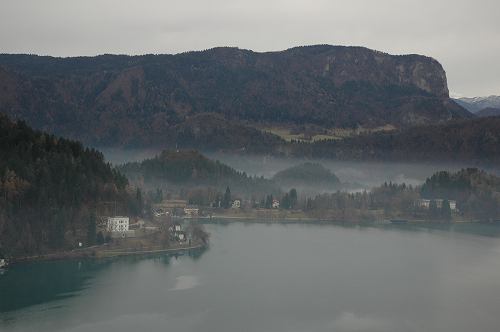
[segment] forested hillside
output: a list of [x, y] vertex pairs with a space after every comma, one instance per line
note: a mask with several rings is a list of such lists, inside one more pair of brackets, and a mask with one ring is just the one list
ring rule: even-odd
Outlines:
[[33, 130], [23, 122], [12, 123], [7, 117], [0, 115], [0, 250], [10, 255], [20, 255], [30, 253], [38, 253], [53, 249], [74, 248], [79, 240], [85, 244], [92, 241], [95, 234], [96, 213], [106, 209], [104, 202], [112, 202], [119, 208], [117, 212], [135, 214], [140, 213], [140, 206], [133, 195], [129, 195], [126, 190], [128, 180], [105, 162], [101, 153], [93, 149], [84, 148], [80, 143]]
[[[59, 58], [28, 55], [0, 55], [0, 112], [26, 120], [32, 126], [95, 146], [155, 146], [169, 149], [178, 145], [195, 148], [242, 148], [249, 149], [267, 144], [271, 138], [245, 125], [251, 123], [256, 126], [292, 124], [312, 124], [326, 128], [378, 127], [388, 124], [399, 127], [448, 121], [452, 119], [472, 117], [469, 113], [449, 98], [445, 71], [435, 59], [418, 55], [392, 55], [360, 47], [348, 47], [325, 45], [290, 48], [284, 51], [259, 53], [235, 48], [217, 48], [199, 52], [190, 52], [173, 55], [147, 55], [141, 56], [105, 55], [94, 57]], [[214, 140], [207, 141], [203, 130], [199, 132], [186, 130], [187, 137], [176, 133], [190, 126], [190, 122], [201, 114], [207, 114], [204, 118], [209, 131], [216, 131]], [[227, 138], [227, 132], [235, 133]]]
[[499, 221], [500, 215], [500, 178], [494, 175], [485, 172], [476, 168], [470, 168], [454, 173], [444, 171], [436, 173], [426, 180], [421, 189], [421, 196], [427, 198], [439, 198], [452, 199], [457, 201], [457, 205], [461, 212], [467, 216], [483, 220], [494, 219]]
[[256, 193], [278, 192], [280, 190], [273, 181], [259, 177], [252, 177], [243, 172], [238, 171], [218, 161], [209, 159], [204, 156], [197, 151], [193, 150], [185, 150], [173, 151], [164, 151], [155, 157], [141, 162], [128, 163], [118, 167], [118, 170], [124, 174], [133, 182], [143, 184], [150, 189], [166, 187], [172, 190], [176, 187], [186, 190], [195, 187], [212, 187], [219, 190], [223, 190], [229, 186], [233, 192], [239, 192], [243, 194]]
[[339, 179], [336, 175], [319, 163], [305, 163], [300, 165], [294, 166], [278, 172], [274, 175], [273, 180], [282, 186], [289, 188], [310, 188], [328, 190], [332, 191], [336, 189], [340, 189], [341, 184]]
[[379, 133], [355, 136], [341, 140], [326, 140], [310, 144], [297, 142], [291, 145], [289, 151], [292, 155], [319, 158], [330, 158], [342, 160], [399, 160], [412, 161], [435, 160], [448, 160], [475, 161], [489, 163], [500, 163], [500, 118], [496, 117], [450, 122], [451, 123], [412, 127], [406, 130], [402, 130], [386, 133]]

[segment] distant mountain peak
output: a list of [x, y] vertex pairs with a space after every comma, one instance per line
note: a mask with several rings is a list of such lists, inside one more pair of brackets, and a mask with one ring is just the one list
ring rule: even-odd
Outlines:
[[500, 108], [500, 96], [496, 95], [489, 95], [491, 96], [473, 97], [468, 97], [456, 98], [455, 101], [460, 105], [468, 110], [473, 113], [476, 113], [484, 109], [489, 108]]

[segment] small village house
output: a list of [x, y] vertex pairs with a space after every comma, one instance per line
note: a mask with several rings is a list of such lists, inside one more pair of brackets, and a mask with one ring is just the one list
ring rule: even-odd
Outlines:
[[[418, 208], [426, 210], [430, 209], [431, 203], [431, 201], [435, 203], [437, 208], [440, 209], [444, 206], [443, 205], [444, 199], [419, 199], [415, 201], [415, 206]], [[451, 212], [452, 211], [456, 211], [457, 209], [457, 205], [455, 200], [448, 200]]]
[[107, 231], [112, 232], [125, 232], [129, 230], [129, 217], [123, 217], [117, 216], [115, 217], [108, 217], [107, 226]]
[[428, 209], [430, 208], [430, 204], [431, 200], [429, 199], [419, 199], [415, 202], [415, 206], [422, 209]]
[[232, 206], [230, 206], [234, 209], [238, 209], [241, 208], [241, 201], [240, 199], [236, 199], [232, 202]]
[[[153, 208], [155, 212], [153, 212], [157, 217], [164, 216], [170, 216], [168, 215], [177, 216], [181, 215], [184, 213], [184, 209], [188, 207], [188, 202], [185, 200], [165, 200], [161, 203], [153, 204]], [[158, 215], [155, 214], [156, 211]]]
[[170, 235], [170, 237], [173, 241], [174, 239], [180, 242], [186, 241], [187, 239], [187, 237], [185, 231], [184, 232], [182, 226], [180, 223], [176, 223], [169, 227]]
[[189, 206], [184, 208], [184, 213], [186, 217], [191, 218], [198, 217], [199, 213], [199, 208], [198, 208], [194, 206]]
[[114, 217], [108, 217], [107, 224], [107, 231], [110, 232], [112, 238], [118, 238], [135, 237], [135, 230], [129, 230], [129, 217], [116, 216]]
[[280, 201], [276, 199], [273, 199], [272, 204], [272, 208], [275, 209], [279, 209], [280, 205]]

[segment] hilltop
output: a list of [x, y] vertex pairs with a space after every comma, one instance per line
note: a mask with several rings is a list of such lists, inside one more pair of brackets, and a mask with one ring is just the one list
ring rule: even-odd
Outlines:
[[190, 52], [173, 55], [148, 55], [140, 56], [106, 55], [91, 57], [59, 58], [29, 55], [0, 55], [0, 112], [25, 120], [28, 124], [66, 137], [75, 138], [94, 146], [145, 146], [222, 149], [241, 149], [262, 151], [265, 147], [277, 145], [281, 139], [258, 129], [287, 124], [309, 124], [326, 128], [367, 128], [390, 125], [397, 128], [472, 117], [469, 113], [449, 98], [445, 71], [435, 59], [418, 55], [391, 55], [361, 47], [316, 45], [289, 49], [284, 51], [259, 53], [235, 48], [217, 48], [199, 52]]
[[279, 172], [274, 175], [273, 180], [282, 186], [289, 188], [297, 187], [298, 188], [310, 188], [327, 190], [326, 189], [332, 190], [340, 188], [340, 181], [336, 175], [320, 164], [316, 163], [306, 163], [288, 168]]
[[124, 174], [134, 183], [140, 183], [152, 189], [163, 188], [167, 188], [171, 191], [176, 189], [185, 191], [197, 187], [211, 187], [217, 190], [223, 190], [230, 186], [233, 191], [239, 192], [243, 194], [267, 192], [279, 192], [279, 189], [274, 182], [260, 177], [250, 177], [246, 173], [237, 171], [233, 168], [218, 161], [209, 159], [197, 151], [193, 150], [181, 150], [175, 151], [169, 150], [162, 152], [154, 158], [144, 160], [140, 162], [127, 163], [118, 167], [118, 170]]

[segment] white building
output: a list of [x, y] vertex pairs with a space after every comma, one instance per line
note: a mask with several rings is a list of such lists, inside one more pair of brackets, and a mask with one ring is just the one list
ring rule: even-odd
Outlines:
[[129, 230], [129, 217], [122, 217], [116, 216], [118, 217], [108, 217], [107, 226], [107, 231], [112, 232], [128, 232]]
[[439, 209], [440, 209], [444, 206], [443, 205], [444, 200], [442, 199], [435, 199], [434, 202], [436, 203], [436, 207]]
[[272, 208], [274, 209], [278, 209], [280, 206], [280, 201], [276, 199], [273, 199], [272, 204]]
[[199, 214], [199, 209], [195, 207], [187, 207], [185, 208], [184, 209], [184, 213], [186, 217], [190, 218], [197, 217]]
[[429, 209], [430, 208], [430, 204], [431, 200], [429, 199], [418, 199], [416, 202], [416, 206], [420, 208], [427, 209]]
[[237, 199], [233, 201], [232, 206], [233, 209], [239, 209], [241, 206], [241, 200]]
[[[420, 208], [428, 210], [430, 207], [431, 202], [435, 203], [437, 208], [440, 209], [444, 206], [443, 205], [444, 199], [433, 199], [435, 200], [427, 199], [418, 199], [415, 203], [416, 206]], [[450, 208], [451, 211], [455, 211], [457, 209], [457, 205], [455, 200], [448, 200]]]

